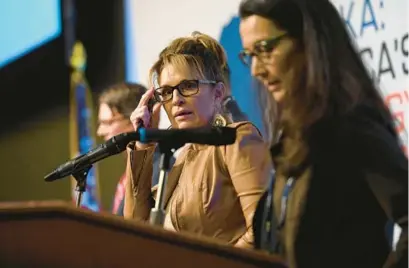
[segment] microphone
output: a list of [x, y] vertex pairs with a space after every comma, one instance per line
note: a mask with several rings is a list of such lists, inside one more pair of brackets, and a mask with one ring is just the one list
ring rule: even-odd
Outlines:
[[198, 127], [200, 128], [176, 129], [163, 130], [159, 129], [149, 129], [143, 128], [138, 131], [139, 136], [137, 140], [144, 143], [159, 142], [165, 142], [169, 144], [174, 150], [176, 146], [180, 147], [187, 143], [203, 144], [216, 146], [234, 144], [236, 137], [236, 129], [229, 127]]
[[248, 119], [247, 115], [242, 112], [237, 103], [232, 96], [228, 96], [223, 100], [222, 104], [225, 111], [225, 112], [230, 113], [234, 122], [243, 121], [247, 121]]
[[228, 127], [202, 127], [198, 128], [161, 130], [159, 129], [151, 129], [141, 128], [134, 132], [130, 132], [119, 134], [85, 154], [79, 156], [71, 160], [60, 166], [52, 172], [45, 176], [45, 181], [50, 182], [76, 173], [85, 169], [94, 163], [110, 156], [115, 155], [125, 150], [127, 145], [132, 141], [139, 141], [143, 143], [147, 143], [158, 142], [165, 145], [168, 149], [177, 149], [188, 143], [204, 144], [216, 146], [233, 144], [236, 139], [236, 129]]
[[113, 137], [104, 143], [98, 146], [87, 153], [79, 156], [61, 165], [56, 169], [47, 175], [43, 178], [48, 182], [63, 178], [67, 176], [71, 175], [83, 170], [87, 167], [91, 166], [92, 164], [105, 158], [114, 155], [118, 154], [126, 149], [128, 142], [122, 138], [118, 135]]

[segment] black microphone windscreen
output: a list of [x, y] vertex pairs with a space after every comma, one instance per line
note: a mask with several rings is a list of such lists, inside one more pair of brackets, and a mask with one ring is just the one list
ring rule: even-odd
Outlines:
[[202, 127], [200, 128], [179, 129], [163, 130], [142, 129], [141, 128], [139, 132], [140, 136], [140, 141], [145, 143], [161, 141], [166, 141], [170, 143], [180, 144], [189, 143], [204, 144], [217, 146], [222, 145], [226, 145], [234, 143], [236, 138], [236, 129], [228, 127]]

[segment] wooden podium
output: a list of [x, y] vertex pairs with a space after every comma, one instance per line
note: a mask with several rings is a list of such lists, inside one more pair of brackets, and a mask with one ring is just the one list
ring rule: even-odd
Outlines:
[[95, 213], [76, 208], [69, 203], [57, 202], [0, 203], [0, 267], [103, 267], [128, 267], [205, 268], [232, 267], [243, 268], [258, 267], [281, 268], [287, 267], [277, 257], [250, 250], [240, 249], [220, 244], [209, 239], [204, 239], [190, 234], [170, 232], [159, 227], [124, 220], [116, 216], [100, 213]]

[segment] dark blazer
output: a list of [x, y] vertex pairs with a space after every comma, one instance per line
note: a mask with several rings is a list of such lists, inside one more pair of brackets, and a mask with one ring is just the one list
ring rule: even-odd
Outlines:
[[[386, 124], [376, 109], [366, 106], [361, 106], [346, 116], [321, 122], [315, 126], [308, 140], [309, 149], [308, 164], [296, 177], [294, 186], [288, 198], [285, 225], [275, 233], [275, 238], [279, 243], [279, 251], [286, 259], [290, 267], [307, 268], [313, 267], [338, 268], [347, 268], [408, 267], [407, 229], [408, 221], [408, 160], [402, 150], [397, 138], [391, 130], [392, 126]], [[402, 227], [402, 233], [396, 252], [392, 253], [384, 230], [389, 218]], [[288, 178], [277, 175], [273, 192], [275, 222], [277, 223], [281, 210], [281, 201], [283, 190]], [[265, 200], [265, 194], [260, 202], [254, 218], [255, 243], [260, 243], [260, 233], [261, 213]], [[285, 134], [283, 139], [272, 148], [274, 158], [280, 155]]]

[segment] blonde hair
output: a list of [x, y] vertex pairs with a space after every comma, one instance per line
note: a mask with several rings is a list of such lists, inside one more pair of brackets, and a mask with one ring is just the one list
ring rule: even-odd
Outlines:
[[200, 79], [206, 79], [218, 82], [223, 82], [227, 87], [229, 84], [229, 68], [227, 64], [227, 59], [225, 51], [219, 43], [213, 38], [205, 34], [195, 31], [191, 36], [178, 38], [174, 40], [160, 53], [159, 58], [152, 67], [149, 74], [150, 82], [155, 78], [155, 73], [156, 73], [158, 81], [161, 73], [166, 65], [171, 65], [179, 71], [189, 71], [191, 76]]

